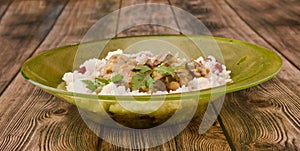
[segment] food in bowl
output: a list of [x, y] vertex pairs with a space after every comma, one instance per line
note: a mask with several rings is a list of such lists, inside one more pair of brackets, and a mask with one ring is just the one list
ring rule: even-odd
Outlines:
[[[201, 57], [194, 60], [188, 60], [184, 58], [179, 58], [177, 54], [174, 55], [169, 52], [165, 52], [155, 55], [149, 51], [144, 51], [134, 54], [126, 54], [120, 49], [108, 53], [104, 59], [92, 59], [86, 60], [76, 71], [64, 73], [63, 79], [66, 90], [72, 92], [99, 95], [131, 96], [138, 95], [162, 95], [200, 90], [224, 85], [228, 82], [232, 82], [230, 75], [230, 71], [226, 70], [226, 66], [217, 61], [212, 55], [205, 58]], [[198, 104], [198, 97], [189, 99], [187, 98], [183, 104], [181, 100], [165, 101], [125, 101], [121, 100], [109, 101], [103, 101], [100, 103], [103, 107], [102, 109], [98, 108], [93, 111], [81, 111], [88, 119], [92, 119], [97, 122], [102, 123], [107, 123], [103, 115], [106, 112], [109, 116], [120, 124], [134, 128], [148, 128], [159, 125], [166, 121], [176, 112], [181, 116], [173, 119], [172, 123], [176, 123], [184, 121], [188, 117], [193, 116], [192, 108], [197, 109], [197, 112], [203, 112], [206, 108], [206, 104]]]
[[126, 54], [121, 49], [111, 52], [103, 59], [89, 59], [82, 64], [79, 69], [72, 72], [65, 73], [62, 79], [66, 82], [66, 90], [72, 92], [92, 94], [103, 95], [136, 95], [163, 94], [185, 92], [205, 89], [224, 85], [228, 82], [233, 82], [230, 78], [230, 71], [226, 70], [226, 66], [218, 62], [213, 56], [209, 56], [206, 58], [200, 57], [194, 60], [188, 60], [184, 58], [178, 58], [177, 54], [174, 55], [169, 52], [165, 52], [157, 55], [155, 55], [149, 51], [144, 51], [134, 54]]

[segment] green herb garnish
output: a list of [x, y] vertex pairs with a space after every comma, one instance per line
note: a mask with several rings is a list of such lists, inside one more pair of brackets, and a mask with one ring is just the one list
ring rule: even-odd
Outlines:
[[114, 76], [108, 81], [113, 82], [117, 82], [121, 80], [122, 80], [123, 76], [120, 74], [118, 74]]
[[95, 78], [94, 81], [90, 80], [82, 80], [82, 82], [86, 84], [86, 88], [87, 88], [94, 92], [98, 88], [101, 86], [109, 84], [111, 82], [117, 82], [121, 80], [122, 80], [123, 76], [120, 74], [118, 74], [114, 76], [110, 79], [100, 78]]
[[155, 67], [154, 70], [160, 74], [163, 75], [171, 75], [172, 77], [176, 76], [174, 74], [174, 70], [176, 70], [171, 67], [163, 66], [157, 66], [159, 67]]
[[173, 77], [175, 76], [175, 75], [174, 71], [179, 68], [183, 66], [185, 64], [177, 66], [170, 67], [162, 65], [155, 67], [152, 69], [149, 67], [145, 65], [143, 66], [137, 66], [131, 71], [139, 72], [133, 76], [132, 79], [132, 90], [136, 90], [145, 89], [147, 88], [152, 89], [155, 81], [152, 76], [153, 76], [153, 72], [155, 71], [160, 74], [165, 76], [169, 75]]
[[137, 73], [139, 74], [135, 74], [132, 78], [132, 90], [138, 90], [147, 88], [152, 89], [153, 87], [154, 80], [153, 79], [150, 75], [151, 74]]
[[110, 81], [104, 78], [97, 78], [95, 79], [102, 83], [106, 85], [109, 84]]
[[83, 80], [81, 81], [87, 85], [86, 88], [90, 89], [91, 90], [94, 92], [100, 85], [96, 80], [94, 82], [90, 80]]

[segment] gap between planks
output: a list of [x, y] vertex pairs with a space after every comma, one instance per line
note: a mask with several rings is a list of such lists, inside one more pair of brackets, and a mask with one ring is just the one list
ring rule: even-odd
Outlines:
[[[6, 2], [7, 3], [8, 1], [8, 4], [6, 4], [4, 10], [2, 7], [3, 11], [1, 12], [0, 12], [1, 13], [0, 16], [0, 24], [1, 22], [2, 17], [6, 14], [6, 13], [11, 4], [12, 4], [13, 0], [8, 0], [4, 2], [1, 3], [5, 3]], [[0, 6], [3, 7], [3, 6], [4, 5]], [[0, 10], [1, 11], [1, 8]]]

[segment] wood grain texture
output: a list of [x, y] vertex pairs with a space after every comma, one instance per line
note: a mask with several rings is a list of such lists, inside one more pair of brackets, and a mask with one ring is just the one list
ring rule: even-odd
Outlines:
[[0, 21], [1, 19], [4, 15], [6, 11], [12, 2], [12, 0], [1, 0], [0, 3]]
[[[164, 151], [175, 150], [181, 151], [182, 150], [192, 151], [197, 150], [201, 150], [205, 151], [208, 150], [230, 150], [228, 143], [219, 124], [217, 123], [210, 128], [205, 134], [199, 135], [198, 131], [199, 127], [199, 123], [201, 122], [201, 119], [198, 119], [189, 124], [180, 134], [166, 143], [152, 148], [142, 149], [133, 149], [136, 150], [144, 150], [151, 151], [160, 150]], [[106, 135], [115, 135], [108, 139], [116, 139], [120, 142], [128, 144], [132, 146], [141, 146], [151, 141], [151, 139], [159, 139], [164, 138], [164, 135], [170, 134], [175, 127], [165, 127], [158, 131], [151, 131], [151, 133], [156, 133], [157, 135], [156, 137], [150, 136], [148, 132], [137, 134], [132, 135], [132, 132], [129, 138], [123, 139], [120, 137], [118, 137], [130, 132], [119, 130], [110, 130], [107, 128], [102, 128], [101, 131], [108, 133], [111, 133]], [[102, 141], [101, 150], [134, 150], [132, 149], [125, 149], [111, 144], [105, 141]], [[134, 141], [130, 140], [134, 138]]]
[[1, 66], [0, 73], [0, 95], [3, 92], [9, 83], [14, 77], [18, 72], [22, 64], [34, 51], [40, 44], [44, 39], [55, 23], [56, 19], [57, 19], [66, 3], [66, 0], [58, 1], [48, 1], [43, 0], [39, 1], [14, 1], [7, 10], [1, 20], [0, 25], [0, 35], [1, 39], [0, 43], [1, 47], [0, 56], [1, 60], [0, 65]]
[[[274, 51], [282, 58], [283, 62], [282, 70], [278, 74], [275, 78], [279, 78], [281, 82], [288, 86], [290, 90], [294, 92], [296, 95], [300, 96], [299, 91], [300, 93], [300, 81], [299, 77], [300, 71], [278, 52], [282, 50], [278, 50], [273, 47], [254, 31], [236, 14], [234, 10], [224, 2], [220, 2], [214, 0], [210, 2], [202, 0], [195, 0], [191, 1], [176, 1], [176, 6], [181, 8], [195, 15], [198, 19], [202, 21], [210, 31], [213, 36], [217, 36], [236, 39], [259, 45]], [[220, 11], [215, 11], [213, 10], [222, 10]]]
[[[240, 15], [245, 23], [253, 27], [250, 29], [255, 31], [254, 32], [259, 34], [258, 36], [262, 37], [260, 40], [253, 42], [267, 48], [274, 50], [283, 58], [283, 65], [282, 70], [277, 77], [283, 83], [289, 87], [296, 95], [300, 96], [300, 77], [298, 76], [300, 73], [299, 68], [296, 60], [300, 61], [298, 55], [300, 51], [299, 47], [297, 47], [299, 39], [299, 29], [297, 23], [298, 20], [290, 25], [289, 26], [287, 21], [284, 25], [273, 24], [272, 25], [272, 20], [278, 20], [273, 22], [280, 22], [281, 19], [284, 23], [286, 19], [288, 20], [293, 20], [296, 18], [290, 18], [289, 13], [295, 15], [295, 12], [300, 12], [295, 10], [300, 9], [298, 5], [297, 1], [288, 1], [283, 5], [277, 5], [277, 3], [272, 4], [267, 1], [256, 3], [254, 4], [261, 6], [257, 6], [258, 11], [266, 9], [270, 11], [265, 12], [269, 17], [265, 17], [264, 15], [260, 15], [253, 17], [250, 21], [249, 15], [251, 10], [254, 13], [258, 13], [251, 9], [243, 9], [240, 7], [252, 7], [250, 6], [246, 6], [246, 4], [238, 3], [237, 4], [232, 1], [229, 6], [237, 10], [236, 13], [241, 13]], [[277, 12], [271, 16], [275, 16], [270, 21], [270, 16], [272, 10], [279, 10], [280, 14], [277, 14]], [[286, 7], [282, 7], [280, 6], [290, 6], [291, 10], [286, 10]], [[243, 18], [247, 15], [245, 14], [249, 14], [247, 18]], [[247, 39], [254, 39], [252, 37]], [[286, 12], [281, 12], [284, 10]], [[257, 20], [253, 18], [257, 18], [258, 22]], [[290, 39], [292, 40], [285, 40]], [[294, 22], [290, 21], [288, 22]]]
[[[229, 135], [227, 139], [233, 144], [232, 148], [238, 150], [295, 150], [299, 149], [299, 110], [299, 77], [295, 76], [299, 74], [299, 70], [289, 63], [287, 60], [283, 59], [284, 61], [283, 71], [279, 73], [279, 75], [267, 82], [256, 87], [227, 95], [221, 114], [221, 124], [225, 130]], [[179, 1], [176, 5], [181, 6], [187, 10], [192, 12], [200, 19], [204, 22], [214, 35], [244, 40], [261, 45], [268, 48], [275, 49], [254, 31], [240, 18], [236, 14], [234, 10], [225, 3], [221, 1], [191, 1], [185, 2]], [[199, 6], [204, 7], [203, 11], [196, 12], [200, 9]]]
[[[90, 1], [83, 1], [71, 0], [66, 7], [58, 20], [55, 26], [51, 31], [46, 39], [44, 43], [41, 44], [37, 51], [38, 53], [49, 49], [71, 44], [80, 43], [83, 38], [88, 30], [98, 21], [103, 17], [108, 14], [118, 9], [120, 0], [112, 0]], [[114, 37], [115, 31], [115, 27], [114, 25], [110, 28], [105, 27], [106, 32], [102, 35], [103, 38], [107, 38]], [[108, 22], [107, 26], [111, 26]]]
[[[1, 105], [0, 108], [0, 125], [1, 129], [0, 134], [0, 150], [16, 150], [20, 149], [27, 150], [96, 150], [99, 139], [85, 124], [78, 113], [77, 108], [42, 91], [26, 81], [21, 75], [17, 75], [0, 98]], [[118, 0], [114, 2], [110, 1], [103, 5], [104, 1], [75, 1], [70, 1], [57, 21], [54, 27], [45, 40], [37, 50], [35, 54], [48, 49], [77, 42], [79, 42], [86, 31], [99, 19], [106, 14], [119, 7]], [[15, 9], [11, 12], [16, 13], [26, 11], [21, 9]], [[34, 8], [39, 7], [39, 3], [35, 3], [30, 6]], [[26, 40], [20, 40], [20, 44], [26, 45], [27, 38]], [[82, 20], [81, 25], [78, 21], [78, 19]], [[29, 1], [32, 2], [40, 2], [38, 1]], [[19, 92], [15, 93], [16, 89]]]
[[[292, 0], [285, 0], [278, 2], [280, 5], [264, 1], [254, 5], [266, 14], [250, 18], [246, 15], [251, 15], [254, 8], [235, 1], [228, 0], [228, 3], [216, 0], [209, 1], [203, 0], [181, 1], [171, 0], [173, 4], [190, 12], [205, 23], [213, 35], [243, 40], [263, 46], [283, 54], [287, 59], [283, 58], [284, 64], [281, 72], [274, 79], [255, 87], [227, 95], [220, 118], [220, 123], [216, 123], [208, 132], [202, 135], [198, 135], [198, 122], [190, 124], [180, 135], [161, 146], [144, 150], [230, 150], [226, 138], [230, 142], [232, 149], [241, 150], [300, 150], [300, 115], [300, 100], [300, 82], [299, 71], [296, 67], [297, 60], [291, 56], [293, 51], [298, 52], [297, 44], [299, 9], [298, 1]], [[0, 16], [2, 11], [3, 17], [0, 21], [1, 45], [5, 51], [0, 50], [1, 66], [0, 90], [4, 93], [0, 96], [0, 150], [127, 150], [108, 143], [96, 136], [85, 124], [78, 113], [77, 108], [42, 91], [26, 81], [19, 75], [12, 79], [19, 69], [22, 62], [33, 53], [39, 53], [48, 49], [64, 45], [80, 42], [85, 33], [98, 19], [119, 7], [119, 0], [85, 1], [71, 0], [67, 3], [63, 1], [26, 1], [16, 0], [10, 5], [5, 1], [0, 1]], [[144, 25], [121, 32], [118, 36], [164, 33], [175, 33], [167, 28]], [[166, 1], [131, 1], [123, 0], [124, 6], [136, 3], [152, 2], [167, 3]], [[272, 13], [277, 14], [274, 18], [279, 20], [263, 20], [270, 18]], [[263, 36], [275, 35], [274, 40]], [[2, 71], [6, 71], [11, 71], [2, 77]], [[103, 128], [99, 132], [110, 133]], [[280, 10], [278, 14], [271, 9], [276, 9]], [[288, 19], [283, 24], [280, 19]], [[271, 27], [271, 23], [276, 23], [276, 27]], [[254, 23], [257, 17], [259, 19], [258, 23]], [[265, 23], [267, 29], [263, 29]], [[289, 61], [294, 61], [292, 65]]]
[[[218, 123], [211, 127], [208, 132], [202, 135], [198, 134], [199, 125], [202, 120], [194, 121], [177, 136], [173, 139], [168, 142], [156, 147], [142, 150], [150, 150], [148, 151], [157, 150], [162, 150], [166, 151], [173, 150], [191, 150], [189, 151], [198, 150], [230, 150], [230, 148], [223, 133], [221, 128]], [[120, 33], [118, 36], [146, 35], [149, 34], [179, 34], [179, 31], [172, 30], [166, 27], [153, 25], [142, 25], [135, 27], [131, 28]], [[136, 142], [132, 142], [129, 140], [121, 140], [125, 143], [133, 143], [133, 146], [150, 141], [152, 141], [147, 139], [154, 139], [149, 137], [149, 134], [143, 134], [139, 135], [145, 137], [139, 137]], [[101, 150], [131, 150], [129, 149], [124, 149], [120, 147], [113, 145], [103, 141], [101, 145]], [[146, 2], [143, 1], [123, 1], [122, 7], [124, 7], [136, 4], [142, 4]], [[147, 1], [146, 3], [151, 3], [170, 4], [166, 1], [161, 0], [162, 1]], [[122, 23], [122, 20], [133, 21], [137, 18], [128, 18], [128, 16], [122, 18], [121, 14], [120, 20]], [[171, 20], [168, 22], [175, 24], [174, 17], [167, 16], [166, 19]], [[160, 19], [156, 16], [159, 15], [164, 16], [161, 14], [151, 13], [150, 17]], [[168, 135], [168, 128], [161, 131], [162, 135]], [[104, 129], [103, 127], [102, 131], [109, 131]], [[144, 142], [141, 140], [145, 140]]]
[[[178, 30], [173, 29], [162, 25], [156, 24], [155, 25], [155, 20], [162, 20], [159, 22], [163, 23], [166, 22], [170, 23], [168, 25], [173, 27], [177, 27], [173, 15], [169, 13], [171, 13], [171, 8], [170, 11], [166, 10], [163, 12], [157, 8], [157, 10], [150, 10], [150, 8], [145, 5], [145, 9], [144, 7], [139, 7], [139, 9], [133, 8], [132, 7], [130, 11], [123, 12], [121, 10], [119, 24], [119, 29], [117, 37], [132, 36], [142, 35], [169, 34], [178, 34]], [[137, 4], [153, 4], [151, 3], [162, 4], [168, 4], [168, 0], [126, 0], [121, 4], [123, 9], [130, 6], [133, 7]], [[134, 25], [137, 24], [143, 21], [148, 22], [148, 23], [140, 25]], [[130, 24], [127, 23], [132, 23], [134, 26], [128, 28], [124, 28]], [[164, 12], [169, 14], [163, 14]], [[132, 15], [127, 15], [129, 14], [134, 14]], [[121, 29], [125, 29], [126, 29], [121, 31]], [[145, 13], [145, 11], [147, 12], [149, 13]]]
[[285, 0], [263, 1], [244, 1], [228, 0], [228, 3], [237, 13], [254, 31], [262, 37], [270, 44], [282, 54], [290, 61], [300, 70], [300, 42], [299, 38], [300, 32], [300, 1], [294, 0]]
[[[88, 128], [83, 128], [79, 129], [78, 127], [86, 127], [77, 111], [76, 107], [70, 105], [54, 97], [35, 87], [31, 84], [23, 80], [22, 76], [18, 76], [9, 87], [8, 89], [19, 90], [22, 91], [6, 91], [0, 99], [1, 105], [0, 109], [1, 111], [1, 122], [0, 126], [1, 130], [0, 136], [0, 150], [76, 150], [79, 148], [88, 148], [85, 146], [89, 145], [89, 148], [95, 148], [97, 141], [93, 142], [91, 138], [92, 134]], [[8, 96], [19, 96], [14, 98]], [[84, 140], [77, 142], [77, 139]], [[67, 120], [69, 124], [65, 124]], [[71, 138], [76, 137], [76, 140]]]
[[223, 124], [224, 124], [234, 145], [236, 150], [300, 150], [300, 118], [299, 114], [300, 108], [300, 98], [292, 93], [287, 87], [276, 79], [273, 79], [269, 82], [268, 82], [263, 85], [255, 87], [236, 93], [232, 93], [228, 95], [223, 107], [221, 115]]
[[[105, 0], [103, 1], [70, 1], [59, 19], [55, 27], [51, 32], [44, 43], [38, 48], [37, 53], [41, 52], [47, 49], [61, 46], [70, 44], [79, 43], [82, 39], [84, 35], [89, 29], [93, 25], [100, 19], [111, 12], [117, 10], [119, 7], [119, 0], [111, 1]], [[68, 112], [72, 112], [75, 114], [68, 115], [68, 119], [64, 120], [62, 124], [67, 124], [71, 123], [72, 125], [66, 129], [64, 133], [59, 136], [60, 137], [59, 141], [52, 141], [53, 139], [51, 136], [46, 138], [47, 144], [44, 145], [50, 146], [49, 150], [53, 150], [54, 148], [62, 145], [63, 143], [68, 142], [67, 150], [74, 150], [74, 146], [78, 150], [98, 150], [102, 147], [98, 145], [103, 141], [99, 137], [92, 132], [81, 118], [78, 112], [76, 107], [65, 102], [64, 103]], [[106, 35], [101, 35], [106, 38], [113, 36], [115, 30], [114, 26], [112, 28], [108, 28]], [[58, 133], [61, 131], [61, 127], [58, 126], [53, 128], [49, 127], [48, 130], [52, 133]], [[73, 116], [81, 119], [74, 121], [72, 120]], [[80, 130], [83, 133], [73, 133]], [[56, 38], [59, 33], [60, 38]], [[81, 146], [77, 146], [77, 144], [82, 144]]]
[[199, 127], [201, 122], [201, 119], [191, 122], [189, 125], [180, 135], [175, 138], [176, 142], [176, 146], [177, 150], [182, 151], [180, 150], [190, 151], [199, 150], [204, 151], [208, 150], [212, 151], [219, 150], [227, 151], [231, 150], [230, 146], [218, 121], [215, 122], [205, 133], [200, 135], [198, 131], [199, 131]]

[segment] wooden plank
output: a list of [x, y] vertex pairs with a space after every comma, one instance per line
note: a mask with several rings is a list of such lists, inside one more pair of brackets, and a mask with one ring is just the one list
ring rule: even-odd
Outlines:
[[278, 81], [279, 80], [275, 78], [270, 81], [265, 83], [265, 84], [242, 91], [238, 93], [232, 93], [228, 95], [222, 111], [221, 113], [222, 121], [234, 145], [236, 150], [299, 150], [300, 146], [300, 119], [299, 115], [300, 107], [300, 98], [293, 93], [283, 84]]
[[[75, 150], [78, 148], [92, 148], [96, 145], [97, 141], [91, 141], [87, 143], [84, 141], [76, 141], [79, 140], [85, 140], [93, 136], [88, 128], [77, 128], [80, 127], [86, 127], [77, 111], [76, 107], [70, 105], [50, 95], [35, 87], [31, 84], [23, 80], [23, 77], [17, 75], [17, 77], [10, 86], [9, 89], [17, 89], [23, 91], [5, 91], [4, 95], [0, 99], [3, 104], [0, 109], [2, 111], [1, 116], [0, 150]], [[16, 95], [20, 97], [13, 98], [11, 97]], [[67, 134], [69, 135], [62, 135]]]
[[[95, 144], [94, 138], [97, 138], [90, 133], [92, 132], [86, 131], [81, 131], [86, 129], [84, 127], [83, 129], [79, 128], [81, 132], [75, 132], [75, 134], [71, 132], [63, 132], [63, 135], [59, 134], [62, 132], [59, 129], [65, 130], [65, 128], [61, 128], [61, 126], [52, 126], [46, 127], [45, 125], [55, 125], [53, 119], [57, 119], [52, 116], [50, 116], [50, 120], [53, 120], [43, 126], [47, 128], [39, 128], [44, 130], [43, 131], [39, 131], [34, 133], [34, 137], [32, 142], [30, 139], [29, 148], [32, 149], [36, 149], [36, 148], [32, 146], [39, 146], [37, 142], [38, 142], [42, 141], [38, 138], [45, 138], [44, 135], [47, 138], [42, 140], [46, 146], [53, 147], [53, 149], [57, 149], [59, 150], [63, 149], [67, 150], [68, 149], [72, 149], [74, 150], [80, 148], [84, 148], [88, 146], [83, 145], [87, 142], [86, 141], [78, 142], [79, 139], [80, 140], [91, 140], [92, 144]], [[48, 97], [50, 96], [42, 96], [45, 95], [44, 93], [40, 94], [35, 90], [30, 90], [30, 92], [20, 92], [22, 93], [21, 98], [19, 98], [12, 100], [11, 97], [13, 95], [18, 95], [12, 92], [12, 90], [17, 90], [14, 88], [18, 88], [24, 91], [22, 88], [24, 87], [28, 88], [27, 90], [35, 88], [28, 85], [23, 85], [23, 87], [20, 87], [20, 79], [16, 79], [9, 90], [7, 93], [10, 91], [10, 95], [6, 95], [6, 99], [11, 101], [4, 101], [7, 102], [2, 104], [4, 104], [11, 103], [8, 105], [15, 105], [17, 104], [12, 102], [19, 102], [19, 104], [24, 102], [21, 102], [25, 96], [33, 92], [36, 93], [31, 96], [34, 98], [38, 97], [36, 98], [39, 100], [41, 99], [37, 98], [41, 96], [44, 97]], [[62, 115], [68, 117], [75, 121], [79, 118], [73, 115], [71, 114], [76, 114], [76, 109], [72, 108], [69, 109], [70, 105], [66, 105], [68, 106], [68, 107], [63, 107], [63, 110], [56, 111], [56, 110], [49, 109], [50, 111], [64, 114], [65, 112], [70, 113], [71, 115]], [[22, 136], [15, 135], [15, 133], [21, 133], [19, 132], [10, 132], [10, 137], [5, 137], [5, 142], [9, 142], [11, 141], [15, 142], [21, 140], [17, 138], [22, 137]], [[54, 47], [57, 45], [63, 45], [65, 44], [59, 42], [59, 40], [58, 39], [56, 43], [52, 45], [46, 43], [43, 47], [43, 48], [48, 49], [46, 48]], [[11, 126], [16, 124], [15, 120], [19, 120], [16, 117], [12, 118], [12, 122], [5, 122], [7, 123]], [[42, 108], [44, 106], [38, 105], [38, 107], [30, 108], [28, 109], [30, 110], [37, 110]], [[72, 129], [66, 128], [69, 130], [74, 130], [76, 125], [71, 122], [70, 121]], [[80, 137], [77, 136], [83, 133], [87, 133], [86, 137], [88, 138], [83, 137], [79, 136]], [[29, 121], [31, 121], [31, 117], [30, 119], [26, 116], [24, 120], [28, 122]], [[1, 110], [2, 111], [3, 111], [8, 108], [6, 104]], [[66, 37], [64, 40], [65, 43], [67, 41], [71, 43], [74, 41], [72, 40], [68, 41]], [[65, 134], [71, 134], [71, 138], [62, 138], [68, 136]], [[52, 102], [52, 98], [48, 98], [46, 102]], [[18, 108], [17, 106], [14, 112], [10, 112], [10, 114], [15, 113], [15, 111], [20, 108]], [[28, 108], [29, 104], [24, 104], [25, 108]], [[54, 34], [57, 32], [54, 32], [53, 37], [57, 38], [58, 37]], [[65, 123], [65, 120], [63, 119], [61, 123]], [[54, 135], [46, 135], [49, 133], [54, 134]], [[63, 140], [62, 142], [58, 142], [58, 140]], [[68, 31], [62, 30], [65, 32], [71, 32], [67, 30]], [[227, 36], [231, 36], [230, 32]], [[62, 143], [58, 146], [57, 143]], [[53, 40], [55, 38], [48, 38]], [[22, 115], [19, 113], [17, 113], [17, 115]], [[80, 144], [77, 146], [73, 144], [75, 144]], [[245, 30], [245, 27], [241, 28]], [[19, 85], [18, 87], [13, 85]], [[293, 98], [296, 95], [292, 95]], [[50, 137], [56, 139], [50, 139]], [[65, 106], [66, 104], [62, 102]], [[56, 108], [60, 106], [55, 106]], [[237, 33], [237, 37], [239, 38], [238, 35]], [[24, 110], [24, 111], [28, 111], [29, 112], [28, 110]], [[1, 100], [3, 101], [3, 97]], [[11, 117], [13, 116], [9, 116], [7, 117]], [[19, 119], [23, 119], [22, 117]], [[22, 121], [18, 121], [19, 123]], [[82, 125], [78, 126], [82, 127]], [[76, 140], [76, 136], [77, 138], [78, 140]], [[43, 118], [40, 119], [44, 120]], [[43, 110], [44, 111], [48, 109]], [[2, 120], [1, 123], [3, 123]], [[66, 29], [68, 28], [63, 28]], [[258, 39], [253, 39], [256, 40]], [[42, 50], [44, 49], [39, 49]], [[82, 123], [84, 122], [79, 122]], [[40, 135], [41, 137], [38, 136]], [[26, 136], [29, 137], [31, 136]], [[80, 145], [83, 144], [82, 146]], [[95, 145], [90, 145], [93, 146]]]
[[[203, 135], [198, 135], [198, 130], [200, 121], [195, 121], [191, 124], [175, 138], [166, 143], [159, 146], [153, 148], [145, 149], [146, 150], [167, 150], [165, 151], [172, 150], [230, 150], [229, 146], [223, 133], [218, 123], [213, 126], [208, 132]], [[142, 25], [135, 27], [131, 28], [120, 33], [118, 36], [146, 35], [153, 34], [159, 34], [163, 33], [168, 34], [179, 34], [179, 32], [162, 26], [148, 25]], [[113, 145], [103, 141], [101, 145], [101, 150], [131, 150], [129, 149], [124, 149], [120, 147]], [[123, 1], [122, 7], [130, 6], [131, 5], [145, 3], [142, 1]], [[153, 3], [170, 4], [165, 0], [159, 1], [147, 1], [147, 3]], [[128, 16], [123, 18], [121, 16], [120, 20], [124, 20], [131, 21], [136, 18], [129, 18]], [[148, 138], [146, 134], [142, 134], [140, 140], [145, 140]], [[161, 132], [163, 135], [168, 133], [167, 129]], [[135, 145], [139, 145], [139, 143], [146, 143], [141, 141], [137, 141]], [[157, 14], [153, 13], [151, 18], [155, 18]], [[131, 143], [130, 141], [122, 140], [125, 143]], [[109, 131], [104, 129], [103, 127], [102, 131]], [[175, 24], [174, 20], [171, 21]], [[146, 140], [149, 141], [151, 140]]]
[[242, 1], [228, 0], [228, 4], [240, 15], [242, 19], [246, 21], [249, 26], [258, 34], [262, 37], [275, 48], [281, 53], [299, 69], [300, 69], [300, 45], [299, 41], [300, 25], [300, 1], [294, 0], [285, 0], [263, 1], [257, 1], [253, 2], [247, 1]]
[[[259, 16], [253, 17], [250, 21], [250, 18], [244, 18], [247, 16], [242, 16], [244, 20], [251, 26], [251, 30], [255, 30], [255, 34], [260, 33], [259, 35], [263, 40], [255, 41], [253, 42], [256, 43], [267, 48], [271, 49], [276, 50], [276, 52], [280, 54], [281, 58], [283, 58], [283, 65], [282, 70], [277, 77], [283, 83], [289, 87], [296, 95], [300, 96], [300, 89], [299, 84], [300, 86], [299, 76], [300, 72], [296, 60], [300, 61], [298, 56], [300, 52], [299, 47], [296, 46], [300, 43], [297, 42], [299, 30], [299, 25], [295, 24], [295, 25], [291, 24], [290, 26], [286, 25], [271, 24], [272, 22], [272, 18], [271, 20], [263, 15]], [[256, 5], [261, 4], [261, 6], [257, 6], [259, 10], [261, 9], [264, 10], [264, 7], [269, 7], [269, 10], [280, 10], [275, 13], [280, 12], [280, 15], [274, 15], [271, 11], [263, 14], [272, 14], [271, 16], [274, 16], [276, 20], [282, 19], [283, 21], [288, 20], [292, 20], [288, 22], [293, 22], [294, 19], [289, 17], [287, 14], [295, 14], [294, 9], [287, 10], [287, 7], [280, 7], [286, 5], [292, 8], [299, 9], [298, 5], [294, 5], [295, 1], [286, 2], [284, 5], [278, 6], [275, 2], [271, 4], [266, 1], [259, 3], [255, 3]], [[238, 3], [234, 5], [233, 1], [229, 4], [240, 12], [242, 12], [250, 14], [251, 9], [241, 9], [240, 7], [252, 7], [241, 4], [243, 3]], [[252, 20], [256, 17], [258, 21]], [[298, 19], [297, 21], [293, 23], [297, 23]], [[256, 12], [262, 12], [258, 11]], [[293, 66], [296, 65], [296, 67]]]
[[196, 150], [209, 151], [222, 150], [226, 151], [231, 150], [230, 146], [218, 121], [217, 121], [212, 125], [208, 131], [203, 134], [199, 135], [199, 128], [201, 121], [197, 120], [192, 122], [191, 122], [189, 126], [179, 135], [175, 138], [176, 140], [176, 144], [177, 150], [185, 150], [192, 151]]
[[[221, 112], [221, 124], [229, 136], [228, 139], [232, 145], [232, 149], [241, 150], [295, 150], [299, 149], [299, 140], [300, 136], [299, 118], [298, 114], [300, 110], [299, 107], [299, 77], [294, 76], [299, 74], [299, 70], [292, 65], [284, 58], [284, 65], [282, 71], [276, 77], [269, 81], [256, 87], [234, 93], [228, 94]], [[213, 0], [215, 1], [177, 1], [177, 5], [191, 12], [204, 22], [214, 35], [238, 39], [258, 44], [268, 48], [273, 49], [269, 44], [246, 24], [227, 4], [222, 1]]]
[[[228, 143], [219, 124], [217, 123], [210, 128], [205, 134], [200, 135], [198, 134], [199, 124], [201, 121], [197, 120], [189, 124], [187, 128], [186, 128], [177, 136], [166, 143], [152, 148], [144, 149], [136, 149], [139, 150], [145, 150], [149, 151], [160, 150], [166, 151], [173, 150], [192, 150], [190, 151], [197, 150], [204, 150], [202, 151], [211, 150], [230, 150]], [[161, 129], [156, 138], [151, 137], [147, 132], [137, 135], [135, 132], [134, 136], [135, 137], [131, 136], [132, 138], [122, 139], [121, 137], [115, 137], [117, 136], [122, 136], [122, 133], [128, 133], [128, 131], [116, 130], [112, 131], [106, 128], [102, 128], [101, 130], [116, 135], [113, 137], [119, 141], [123, 143], [130, 144], [133, 146], [144, 144], [152, 141], [148, 139], [160, 139], [161, 136], [168, 135], [174, 127], [166, 127]], [[102, 141], [101, 150], [133, 150], [131, 149], [125, 149], [111, 144], [104, 141]], [[133, 142], [129, 139], [133, 138], [137, 141]], [[158, 133], [156, 131], [152, 133]]]
[[14, 1], [8, 9], [2, 19], [0, 23], [0, 35], [1, 39], [0, 43], [1, 47], [0, 56], [1, 60], [0, 65], [1, 66], [0, 73], [0, 95], [3, 92], [9, 83], [14, 77], [18, 72], [22, 64], [34, 51], [40, 44], [44, 39], [53, 26], [57, 18], [60, 14], [62, 10], [66, 3], [66, 0], [60, 1], [48, 1], [42, 0], [40, 1]]
[[[37, 51], [38, 53], [49, 49], [71, 44], [80, 43], [83, 38], [88, 30], [98, 21], [103, 17], [108, 14], [118, 9], [120, 0], [112, 0], [90, 1], [80, 2], [76, 0], [71, 0], [56, 24], [54, 29], [50, 32], [48, 38], [47, 36], [46, 41], [50, 41], [44, 43], [39, 47]], [[104, 33], [103, 38], [108, 38], [115, 33], [115, 29], [114, 24], [112, 28], [106, 28], [108, 32]], [[108, 24], [110, 26], [112, 25]]]
[[[0, 150], [81, 150], [96, 150], [99, 139], [85, 124], [78, 113], [77, 108], [42, 91], [25, 80], [21, 75], [17, 75], [0, 98], [1, 105], [0, 108]], [[118, 8], [118, 1], [70, 1], [57, 21], [54, 27], [41, 45], [35, 53], [38, 53], [47, 49], [77, 42], [79, 42], [86, 31], [91, 26], [104, 15]], [[20, 9], [14, 9], [13, 12], [17, 13], [26, 10]], [[40, 19], [44, 16], [37, 16], [36, 18]], [[39, 1], [30, 1], [33, 2], [41, 2]], [[22, 7], [20, 6], [18, 1], [18, 7]], [[104, 3], [108, 5], [103, 5]]]
[[[175, 30], [170, 28], [158, 25], [150, 24], [143, 24], [145, 25], [140, 25], [131, 27], [128, 29], [122, 30], [124, 31], [118, 31], [118, 33], [117, 37], [131, 36], [144, 35], [148, 35], [167, 34], [178, 34], [178, 31]], [[127, 6], [132, 6], [138, 4], [142, 4], [146, 3], [150, 4], [151, 3], [164, 4], [168, 4], [168, 1], [166, 0], [140, 0], [136, 1], [132, 0], [127, 0], [122, 2], [122, 8], [129, 7]], [[127, 25], [127, 22], [135, 22], [140, 21], [139, 18], [132, 18], [132, 16], [128, 16], [127, 14], [121, 12], [119, 24], [119, 26], [123, 26]], [[153, 13], [142, 19], [150, 19], [161, 18], [165, 15], [160, 12], [156, 13]], [[170, 20], [170, 18], [167, 18], [173, 26], [177, 23], [174, 22], [174, 20]], [[138, 10], [132, 10], [135, 11], [140, 11]], [[121, 28], [123, 27], [119, 27], [119, 30]]]
[[1, 19], [4, 15], [6, 11], [12, 2], [12, 0], [1, 0], [0, 3], [0, 21]]

